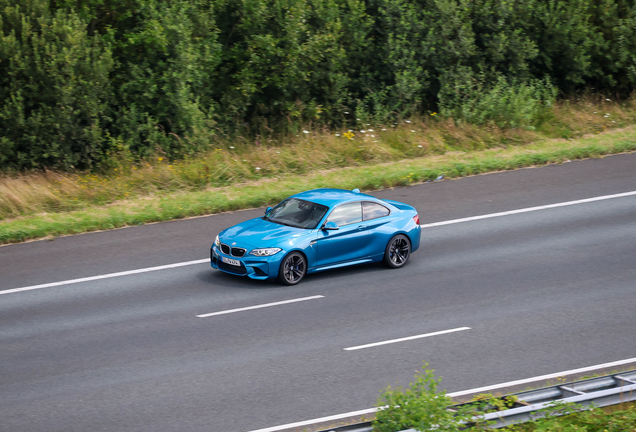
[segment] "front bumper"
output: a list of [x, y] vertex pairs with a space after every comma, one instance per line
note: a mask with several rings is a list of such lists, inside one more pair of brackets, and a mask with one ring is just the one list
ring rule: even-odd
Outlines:
[[[263, 280], [277, 277], [281, 259], [284, 255], [283, 251], [268, 257], [257, 257], [247, 254], [240, 258], [223, 253], [214, 244], [211, 248], [211, 267], [227, 273], [242, 276], [247, 276], [252, 279]], [[223, 262], [223, 257], [238, 261], [241, 265], [235, 266]]]

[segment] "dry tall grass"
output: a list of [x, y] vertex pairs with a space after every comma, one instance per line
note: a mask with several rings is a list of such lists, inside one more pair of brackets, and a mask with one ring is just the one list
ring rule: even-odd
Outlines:
[[111, 163], [111, 171], [99, 174], [86, 172], [64, 173], [48, 171], [0, 175], [0, 220], [45, 212], [65, 211], [112, 203], [123, 199], [169, 192], [199, 190], [267, 178], [274, 179], [290, 174], [302, 174], [319, 170], [361, 165], [369, 165], [432, 155], [524, 144], [550, 138], [574, 138], [636, 123], [636, 105], [633, 101], [621, 104], [598, 97], [589, 96], [575, 101], [557, 103], [537, 130], [514, 129], [502, 130], [494, 125], [479, 127], [464, 124], [459, 126], [452, 120], [430, 115], [387, 125], [359, 125], [357, 130], [325, 131], [303, 131], [299, 136], [287, 137], [277, 141], [270, 139], [250, 141], [243, 139], [222, 143], [209, 152], [190, 159], [171, 162], [158, 155], [138, 163], [133, 162], [129, 155], [122, 155]]

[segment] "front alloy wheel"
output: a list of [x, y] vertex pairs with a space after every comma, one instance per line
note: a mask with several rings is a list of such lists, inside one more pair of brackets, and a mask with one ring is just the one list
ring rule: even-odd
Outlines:
[[285, 285], [294, 285], [300, 282], [306, 274], [307, 268], [307, 262], [304, 256], [298, 252], [292, 252], [284, 258], [281, 264], [278, 277], [280, 282]]
[[410, 255], [411, 248], [409, 240], [405, 235], [400, 234], [393, 237], [389, 242], [385, 250], [384, 263], [391, 268], [400, 268], [406, 263]]

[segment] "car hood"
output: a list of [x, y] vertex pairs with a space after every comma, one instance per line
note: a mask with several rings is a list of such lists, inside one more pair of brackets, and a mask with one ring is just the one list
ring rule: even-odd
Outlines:
[[219, 236], [221, 241], [225, 243], [229, 243], [236, 242], [237, 245], [250, 246], [254, 248], [261, 247], [280, 247], [284, 249], [288, 249], [298, 244], [299, 241], [311, 234], [312, 230], [297, 228], [279, 224], [259, 218], [255, 218], [241, 223], [231, 227], [221, 232]]

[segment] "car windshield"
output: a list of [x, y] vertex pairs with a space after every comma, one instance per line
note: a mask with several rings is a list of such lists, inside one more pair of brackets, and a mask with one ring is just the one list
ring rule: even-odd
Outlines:
[[263, 219], [277, 223], [294, 227], [308, 229], [315, 229], [328, 210], [328, 207], [315, 203], [294, 198], [289, 198], [278, 205], [263, 217]]

